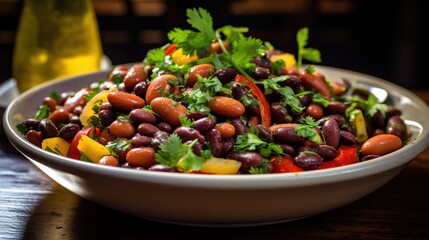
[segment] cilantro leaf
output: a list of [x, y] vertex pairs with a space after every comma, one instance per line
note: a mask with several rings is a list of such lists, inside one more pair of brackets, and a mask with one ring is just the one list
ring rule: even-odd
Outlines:
[[314, 62], [321, 62], [321, 54], [319, 50], [312, 48], [306, 48], [306, 47], [308, 43], [309, 32], [308, 28], [302, 28], [297, 32], [296, 37], [298, 48], [298, 55], [297, 66], [298, 70], [301, 67], [303, 59]]
[[280, 146], [273, 143], [269, 143], [260, 139], [256, 134], [251, 132], [241, 135], [238, 136], [236, 142], [234, 146], [234, 150], [238, 152], [255, 151], [259, 152], [262, 156], [266, 158], [273, 154], [283, 154], [283, 150]]
[[352, 102], [354, 102], [360, 104], [365, 115], [369, 117], [373, 117], [376, 112], [378, 111], [385, 115], [386, 111], [388, 110], [388, 106], [386, 104], [380, 103], [378, 101], [375, 95], [371, 93], [369, 93], [367, 100], [364, 100], [360, 98], [353, 97], [351, 98]]
[[301, 124], [294, 127], [294, 129], [298, 136], [306, 138], [315, 143], [320, 144], [321, 140], [315, 128], [319, 128], [319, 126], [312, 117], [308, 116], [301, 119]]
[[163, 49], [161, 48], [157, 48], [149, 50], [145, 58], [144, 62], [147, 64], [155, 64], [153, 63], [163, 62], [165, 58], [165, 54]]
[[131, 142], [131, 139], [124, 141], [120, 138], [119, 137], [112, 141], [108, 142], [108, 143], [106, 146], [106, 147], [109, 151], [111, 155], [116, 157], [118, 156], [116, 152], [117, 151], [126, 151], [126, 150], [129, 146]]
[[250, 60], [257, 56], [259, 52], [262, 47], [262, 41], [258, 39], [250, 37], [246, 38], [243, 38], [238, 40], [237, 45], [233, 50], [233, 52], [231, 58], [234, 63], [235, 64], [240, 67], [244, 69], [249, 69], [253, 67], [254, 69], [255, 65], [251, 63], [250, 64]]

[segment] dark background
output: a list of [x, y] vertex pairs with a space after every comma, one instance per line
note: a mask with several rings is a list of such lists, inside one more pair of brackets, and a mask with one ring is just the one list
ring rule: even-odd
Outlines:
[[[276, 47], [296, 54], [295, 32], [302, 27], [310, 27], [310, 46], [319, 49], [322, 53], [322, 64], [358, 71], [376, 76], [410, 89], [429, 88], [429, 83], [426, 77], [426, 57], [429, 53], [427, 43], [428, 18], [427, 9], [427, 1], [409, 0], [388, 1], [346, 0], [204, 0], [92, 0], [97, 16], [104, 53], [110, 58], [113, 64], [132, 62], [142, 60], [147, 50], [167, 43], [166, 33], [174, 27], [188, 27], [185, 14], [186, 8], [200, 6], [206, 8], [213, 16], [215, 29], [224, 25], [245, 26], [250, 28], [250, 35], [272, 43]], [[0, 0], [0, 82], [11, 77], [11, 63], [14, 39], [22, 4], [20, 0]]]

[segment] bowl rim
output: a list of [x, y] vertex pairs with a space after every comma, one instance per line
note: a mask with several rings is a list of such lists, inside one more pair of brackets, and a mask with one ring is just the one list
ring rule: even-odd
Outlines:
[[[7, 137], [17, 150], [31, 160], [55, 169], [60, 169], [69, 173], [78, 174], [92, 174], [115, 178], [125, 179], [138, 182], [142, 181], [155, 182], [170, 185], [180, 185], [188, 187], [250, 189], [296, 187], [326, 184], [360, 178], [402, 167], [409, 163], [429, 145], [429, 121], [423, 126], [419, 123], [415, 123], [419, 133], [412, 141], [400, 149], [394, 152], [369, 161], [339, 167], [295, 173], [227, 175], [191, 174], [142, 171], [117, 167], [106, 166], [72, 159], [51, 153], [34, 146], [21, 135], [13, 124], [11, 113], [14, 107], [23, 99], [27, 98], [37, 92], [45, 90], [51, 86], [78, 78], [92, 78], [91, 82], [96, 81], [95, 76], [110, 73], [106, 70], [53, 80], [42, 84], [23, 93], [11, 102], [3, 114], [3, 127]], [[408, 98], [420, 107], [423, 115], [429, 116], [429, 107], [423, 100], [410, 91], [395, 84], [373, 76], [358, 72], [338, 68], [319, 65], [315, 65], [322, 73], [326, 71], [335, 72], [339, 75], [342, 74], [366, 81], [377, 81], [377, 86], [395, 91]], [[388, 159], [394, 156], [394, 160]]]

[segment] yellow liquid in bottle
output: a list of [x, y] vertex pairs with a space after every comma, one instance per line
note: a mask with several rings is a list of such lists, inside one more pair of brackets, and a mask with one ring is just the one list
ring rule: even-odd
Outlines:
[[17, 81], [19, 90], [22, 92], [39, 84], [56, 78], [94, 71], [100, 69], [100, 60], [102, 53], [98, 27], [92, 6], [91, 0], [26, 0], [24, 3], [14, 50], [12, 75]]

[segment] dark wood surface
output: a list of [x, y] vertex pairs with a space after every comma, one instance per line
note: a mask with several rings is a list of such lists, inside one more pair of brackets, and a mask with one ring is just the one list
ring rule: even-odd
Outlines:
[[[0, 130], [0, 239], [190, 239], [363, 239], [429, 239], [429, 173], [429, 147], [415, 159], [396, 177], [378, 190], [359, 200], [341, 208], [305, 219], [266, 226], [241, 228], [205, 228], [181, 226], [155, 222], [130, 216], [101, 206], [76, 196], [50, 179], [15, 150], [5, 138], [4, 133]], [[429, 90], [416, 92], [429, 104]]]

